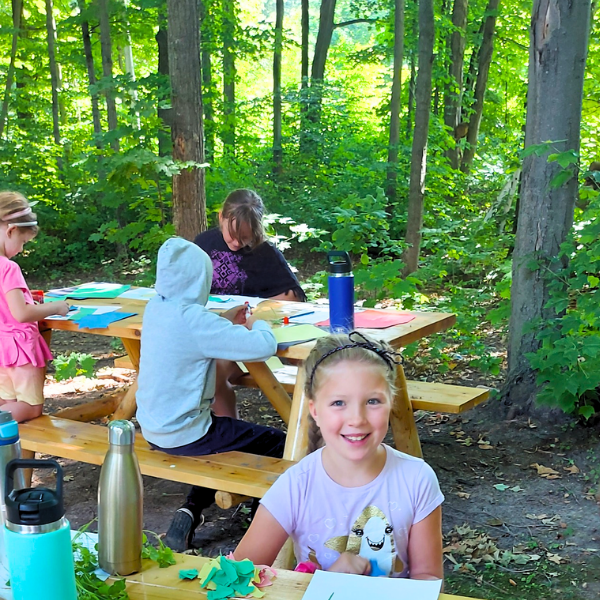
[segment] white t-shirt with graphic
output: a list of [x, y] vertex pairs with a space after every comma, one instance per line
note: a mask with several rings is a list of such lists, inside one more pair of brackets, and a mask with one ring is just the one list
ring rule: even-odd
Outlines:
[[293, 540], [297, 562], [311, 560], [327, 570], [344, 551], [358, 554], [371, 561], [373, 576], [409, 577], [409, 571], [407, 551], [410, 528], [433, 512], [444, 500], [435, 472], [423, 460], [400, 452], [384, 444], [387, 456], [385, 466], [379, 475], [367, 485], [351, 488], [340, 486], [328, 476], [322, 464], [322, 449], [310, 454], [279, 477], [261, 501]]

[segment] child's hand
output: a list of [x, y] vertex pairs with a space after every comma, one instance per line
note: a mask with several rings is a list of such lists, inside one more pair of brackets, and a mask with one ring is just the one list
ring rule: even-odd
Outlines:
[[53, 312], [50, 314], [58, 314], [56, 315], [66, 316], [70, 309], [69, 305], [64, 301], [58, 301], [48, 305], [52, 307]]
[[344, 551], [328, 570], [334, 572], [364, 575], [369, 575], [371, 571], [371, 564], [369, 560], [363, 557]]
[[244, 325], [247, 323], [246, 312], [247, 308], [246, 305], [241, 305], [230, 309], [221, 313], [221, 316], [229, 320], [234, 324]]

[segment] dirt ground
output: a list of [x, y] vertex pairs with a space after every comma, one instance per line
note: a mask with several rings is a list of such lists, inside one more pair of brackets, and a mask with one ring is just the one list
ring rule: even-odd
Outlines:
[[[493, 397], [485, 404], [460, 416], [420, 412], [416, 414], [425, 459], [435, 470], [446, 498], [443, 507], [443, 530], [445, 538], [446, 591], [492, 600], [519, 598], [563, 598], [589, 600], [600, 597], [600, 509], [594, 497], [600, 478], [600, 430], [576, 425], [544, 425], [525, 419], [498, 422]], [[72, 380], [55, 384], [50, 372], [47, 384], [47, 413], [87, 401], [131, 380], [131, 371], [111, 370], [113, 357], [123, 354], [109, 338], [55, 331], [52, 348], [55, 355], [71, 351], [88, 352], [98, 359], [96, 369], [104, 367], [102, 378]], [[96, 517], [99, 467], [59, 459], [65, 469], [65, 495], [67, 516], [74, 528], [85, 525]], [[242, 506], [228, 511], [214, 508], [206, 513], [206, 522], [197, 532], [194, 542], [202, 554], [212, 556], [232, 551], [248, 526], [248, 507]], [[183, 501], [188, 486], [144, 477], [144, 528], [160, 533], [165, 532], [174, 511]], [[237, 394], [242, 418], [285, 429], [284, 423], [257, 390], [240, 389]], [[483, 377], [458, 364], [451, 373], [440, 377], [417, 363], [406, 367], [408, 377], [492, 387], [499, 386], [500, 378]]]

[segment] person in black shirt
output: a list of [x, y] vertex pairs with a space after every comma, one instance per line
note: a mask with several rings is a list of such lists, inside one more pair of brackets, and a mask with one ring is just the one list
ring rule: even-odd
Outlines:
[[[282, 254], [274, 245], [267, 241], [262, 221], [264, 213], [264, 205], [258, 193], [248, 189], [241, 189], [230, 192], [219, 213], [219, 227], [199, 234], [193, 241], [210, 256], [213, 266], [212, 294], [253, 296], [277, 300], [306, 301], [305, 294]], [[227, 361], [217, 361], [217, 383], [212, 411], [217, 415], [237, 418], [236, 398], [232, 383], [243, 374], [235, 362]]]

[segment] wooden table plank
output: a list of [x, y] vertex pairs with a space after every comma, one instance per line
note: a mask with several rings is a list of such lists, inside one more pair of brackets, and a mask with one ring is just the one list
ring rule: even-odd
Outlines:
[[[200, 569], [209, 559], [204, 557], [175, 554], [177, 564], [164, 569], [159, 569], [155, 562], [144, 560], [141, 573], [126, 576], [127, 590], [131, 600], [206, 600], [206, 592], [202, 591], [197, 580], [180, 580], [178, 575], [180, 569]], [[264, 600], [301, 600], [313, 575], [278, 569], [276, 578], [271, 587], [264, 588], [265, 594]], [[475, 600], [464, 597], [454, 596], [441, 593], [438, 600]]]

